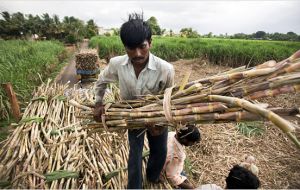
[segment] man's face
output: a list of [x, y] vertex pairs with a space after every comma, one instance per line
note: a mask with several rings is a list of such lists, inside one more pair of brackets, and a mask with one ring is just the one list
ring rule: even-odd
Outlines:
[[142, 65], [146, 63], [148, 59], [149, 55], [149, 51], [151, 47], [151, 41], [145, 40], [145, 41], [136, 47], [132, 48], [128, 47], [125, 46], [126, 51], [132, 63], [132, 64], [137, 65]]

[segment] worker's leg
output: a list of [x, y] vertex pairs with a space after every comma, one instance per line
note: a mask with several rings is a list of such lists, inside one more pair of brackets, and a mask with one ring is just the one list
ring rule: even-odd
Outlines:
[[168, 131], [167, 127], [166, 127], [161, 135], [157, 136], [152, 136], [148, 131], [147, 134], [150, 151], [150, 155], [148, 160], [146, 174], [147, 172], [147, 179], [151, 182], [158, 182], [160, 173], [163, 168], [166, 159], [167, 151], [167, 145]]
[[127, 188], [130, 189], [141, 189], [142, 187], [142, 154], [144, 142], [144, 133], [142, 133], [144, 129], [141, 129], [137, 130], [128, 130], [128, 135], [130, 150], [129, 149], [128, 169], [128, 183]]

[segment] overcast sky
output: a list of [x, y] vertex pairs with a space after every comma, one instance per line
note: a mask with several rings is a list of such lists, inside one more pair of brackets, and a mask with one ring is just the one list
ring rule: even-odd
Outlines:
[[119, 27], [127, 18], [128, 13], [143, 11], [146, 19], [152, 16], [156, 17], [161, 28], [173, 29], [177, 33], [181, 28], [190, 27], [197, 30], [201, 34], [205, 34], [212, 32], [215, 34], [227, 34], [243, 33], [250, 34], [260, 30], [271, 33], [277, 32], [284, 33], [292, 31], [300, 35], [300, 1], [282, 1], [278, 0], [274, 1], [185, 1], [173, 1], [169, 0], [159, 1], [83, 1], [62, 0], [64, 1], [44, 0], [36, 0], [32, 1], [28, 0], [20, 1], [12, 0], [6, 1], [0, 0], [0, 11], [6, 11], [13, 13], [18, 11], [27, 14], [36, 14], [49, 13], [50, 15], [57, 14], [61, 19], [65, 16], [74, 16], [85, 21], [90, 19], [94, 19], [98, 26], [102, 26], [106, 28]]

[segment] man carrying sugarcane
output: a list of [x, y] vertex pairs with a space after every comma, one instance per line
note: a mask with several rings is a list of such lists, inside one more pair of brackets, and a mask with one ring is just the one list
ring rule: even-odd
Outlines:
[[[94, 117], [96, 121], [101, 121], [101, 116], [104, 112], [102, 100], [104, 95], [107, 83], [115, 82], [116, 80], [119, 83], [120, 93], [122, 100], [131, 100], [136, 99], [142, 95], [151, 94], [155, 95], [173, 85], [174, 81], [174, 69], [171, 64], [157, 57], [150, 53], [152, 39], [152, 35], [150, 27], [147, 22], [143, 21], [143, 15], [131, 14], [128, 21], [121, 26], [120, 33], [121, 39], [126, 51], [126, 55], [115, 57], [110, 60], [108, 65], [101, 74], [95, 85], [95, 90], [96, 102], [94, 112]], [[146, 172], [148, 181], [156, 183], [159, 182], [159, 176], [165, 162], [167, 151], [167, 140], [168, 132], [167, 127], [158, 128], [158, 127], [145, 126], [147, 129], [147, 135], [150, 151]], [[144, 142], [144, 133], [145, 129], [128, 130], [128, 136], [130, 149], [128, 163], [128, 184], [127, 188], [132, 189], [142, 189], [142, 154]]]

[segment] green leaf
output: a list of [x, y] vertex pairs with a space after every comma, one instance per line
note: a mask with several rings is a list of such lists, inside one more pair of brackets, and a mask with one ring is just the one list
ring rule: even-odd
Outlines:
[[261, 127], [263, 127], [263, 122], [259, 121], [255, 121], [251, 122], [243, 122], [237, 123], [236, 127], [240, 133], [248, 137], [255, 136], [259, 136], [265, 133], [265, 129]]
[[64, 178], [66, 179], [71, 178], [77, 178], [79, 177], [79, 173], [74, 171], [60, 170], [56, 171], [54, 171], [50, 173], [44, 174], [45, 177], [47, 182], [51, 182], [55, 180], [58, 180]]

